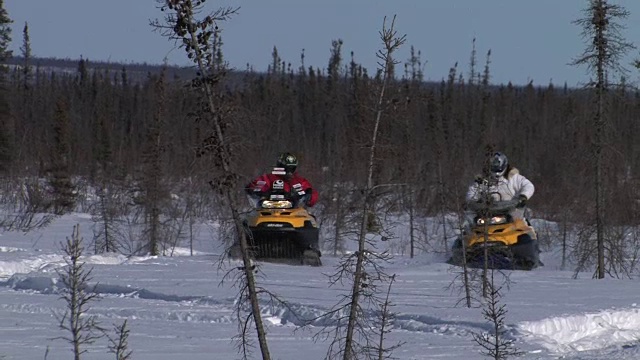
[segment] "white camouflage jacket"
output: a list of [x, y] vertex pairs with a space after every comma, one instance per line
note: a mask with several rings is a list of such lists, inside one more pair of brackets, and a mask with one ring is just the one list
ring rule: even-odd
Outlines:
[[[528, 199], [530, 199], [534, 193], [535, 189], [531, 181], [519, 173], [519, 171], [515, 168], [511, 168], [506, 177], [502, 176], [499, 178], [497, 184], [490, 186], [489, 191], [493, 193], [496, 192], [500, 194], [501, 198], [496, 200], [500, 200], [504, 201], [509, 200], [520, 195], [524, 195]], [[484, 186], [474, 182], [469, 188], [467, 193], [466, 200], [471, 201], [479, 199], [483, 190]]]

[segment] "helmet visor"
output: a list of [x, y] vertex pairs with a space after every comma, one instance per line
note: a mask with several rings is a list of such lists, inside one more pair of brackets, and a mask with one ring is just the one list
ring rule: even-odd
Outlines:
[[497, 175], [503, 175], [507, 167], [507, 163], [505, 159], [503, 157], [497, 156], [492, 159], [490, 170], [493, 173]]

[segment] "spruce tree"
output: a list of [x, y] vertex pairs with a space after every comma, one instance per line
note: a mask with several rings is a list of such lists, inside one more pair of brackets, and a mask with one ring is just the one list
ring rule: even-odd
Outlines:
[[8, 71], [7, 60], [12, 57], [12, 52], [9, 48], [11, 41], [11, 24], [14, 22], [9, 18], [8, 13], [4, 7], [4, 1], [0, 0], [0, 171], [5, 172], [9, 170], [12, 159], [13, 146], [12, 143], [13, 122], [9, 99], [9, 92], [6, 78]]
[[14, 22], [10, 18], [7, 11], [4, 7], [4, 0], [0, 0], [0, 65], [2, 65], [3, 77], [7, 70], [6, 61], [13, 56], [12, 52], [9, 48], [12, 39], [11, 36], [11, 24]]
[[20, 49], [23, 59], [23, 66], [21, 71], [22, 73], [23, 87], [25, 90], [29, 88], [30, 80], [31, 82], [32, 70], [31, 59], [32, 55], [31, 48], [29, 31], [27, 22], [26, 21], [23, 30], [23, 44]]
[[611, 4], [606, 0], [590, 0], [589, 5], [584, 11], [585, 17], [574, 22], [583, 29], [582, 35], [587, 45], [584, 51], [572, 64], [577, 65], [585, 65], [593, 79], [587, 85], [592, 89], [593, 101], [591, 126], [593, 139], [590, 147], [592, 158], [593, 168], [596, 235], [597, 263], [597, 278], [601, 279], [605, 277], [605, 229], [606, 213], [605, 208], [608, 195], [605, 191], [605, 181], [608, 176], [606, 166], [607, 162], [606, 151], [609, 146], [608, 134], [613, 122], [609, 107], [609, 92], [612, 86], [610, 80], [616, 72], [623, 75], [627, 72], [620, 62], [623, 55], [634, 46], [624, 39], [621, 33], [622, 26], [619, 21], [629, 17], [629, 13], [623, 6]]
[[52, 188], [54, 213], [61, 215], [73, 210], [75, 203], [75, 189], [71, 179], [69, 164], [70, 160], [70, 124], [68, 104], [65, 100], [59, 99], [56, 104], [55, 113], [54, 111], [53, 140], [55, 145], [52, 152], [51, 165], [49, 169], [49, 184]]

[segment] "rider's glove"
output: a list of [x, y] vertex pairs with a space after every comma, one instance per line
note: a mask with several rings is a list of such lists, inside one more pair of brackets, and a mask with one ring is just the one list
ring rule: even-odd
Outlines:
[[528, 200], [526, 196], [522, 194], [521, 193], [518, 197], [518, 203], [516, 207], [519, 208], [525, 207], [527, 200]]
[[312, 193], [312, 189], [311, 188], [307, 188], [304, 192], [305, 192], [303, 196], [302, 194], [302, 200], [306, 206], [310, 202]]

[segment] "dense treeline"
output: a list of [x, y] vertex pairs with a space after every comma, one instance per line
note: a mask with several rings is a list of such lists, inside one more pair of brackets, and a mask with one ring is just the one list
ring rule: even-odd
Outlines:
[[[381, 183], [407, 183], [417, 190], [419, 207], [430, 213], [457, 209], [465, 189], [473, 175], [479, 171], [488, 146], [505, 151], [515, 165], [537, 185], [537, 192], [531, 203], [532, 207], [551, 215], [569, 206], [579, 209], [578, 215], [589, 211], [589, 145], [593, 135], [589, 126], [591, 99], [584, 91], [550, 85], [541, 87], [490, 84], [490, 68], [478, 74], [472, 66], [468, 80], [456, 66], [442, 83], [424, 83], [418, 54], [406, 63], [404, 74], [398, 74], [389, 92], [392, 96], [381, 133], [382, 147], [377, 175]], [[150, 72], [144, 81], [130, 81], [126, 65], [119, 71], [93, 69], [88, 61], [81, 59], [75, 72], [23, 71], [23, 66], [15, 66], [8, 78], [2, 140], [2, 165], [15, 176], [48, 174], [54, 164], [56, 151], [68, 151], [68, 170], [72, 176], [94, 179], [101, 166], [109, 163], [109, 177], [134, 176], [143, 162], [143, 152], [158, 104], [154, 86], [161, 72]], [[266, 73], [244, 72], [227, 85], [227, 101], [234, 105], [239, 122], [228, 121], [243, 145], [234, 150], [242, 161], [242, 172], [249, 178], [271, 164], [279, 151], [289, 150], [298, 153], [302, 159], [301, 169], [320, 189], [331, 182], [356, 183], [364, 174], [373, 89], [376, 85], [376, 75], [367, 73], [352, 57], [347, 63], [342, 59], [341, 42], [335, 41], [327, 69], [306, 68], [303, 63], [298, 68], [281, 60], [274, 48], [272, 63]], [[208, 167], [205, 161], [197, 161], [202, 141], [189, 82], [178, 77], [167, 80], [163, 111], [163, 163], [168, 178], [175, 182], [187, 175], [200, 175], [205, 189]], [[612, 124], [607, 146], [607, 188], [611, 195], [611, 210], [622, 208], [635, 211], [635, 180], [638, 176], [640, 149], [635, 145], [640, 109], [640, 94], [621, 91], [609, 93]], [[63, 142], [68, 142], [68, 149], [55, 145], [60, 135], [60, 117], [69, 119]], [[439, 191], [446, 193], [446, 201], [442, 201]]]

